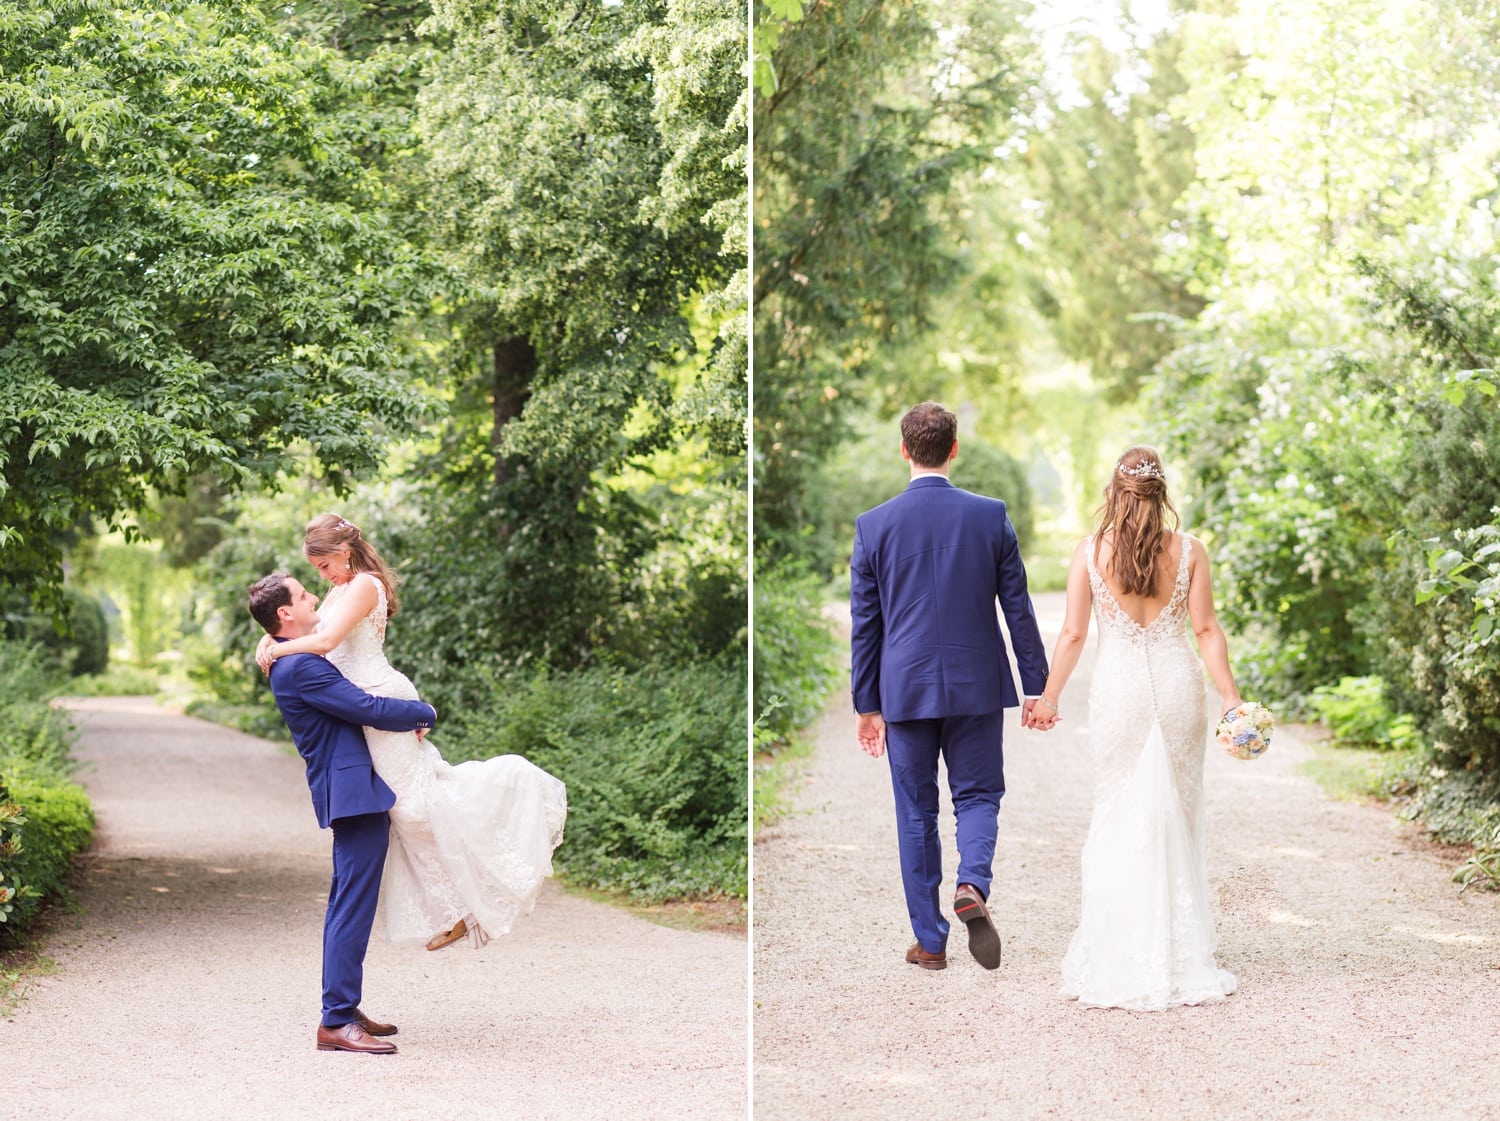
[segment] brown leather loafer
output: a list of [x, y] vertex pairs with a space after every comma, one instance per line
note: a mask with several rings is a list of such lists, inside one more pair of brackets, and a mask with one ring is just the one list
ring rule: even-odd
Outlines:
[[393, 1054], [397, 1052], [396, 1044], [373, 1038], [356, 1020], [336, 1027], [319, 1026], [316, 1035], [316, 1046], [318, 1051], [342, 1051], [372, 1054]]
[[906, 961], [927, 970], [940, 970], [946, 968], [947, 962], [945, 951], [934, 954], [926, 951], [915, 941], [906, 953]]
[[397, 1034], [398, 1030], [394, 1024], [377, 1022], [370, 1019], [360, 1010], [356, 1008], [355, 1015], [355, 1022], [359, 1024], [368, 1035], [379, 1037], [391, 1036]]
[[998, 968], [1001, 958], [1001, 941], [987, 908], [985, 900], [974, 886], [967, 884], [959, 884], [954, 899], [954, 909], [958, 918], [965, 923], [968, 934], [969, 949], [975, 960], [985, 968], [992, 970]]

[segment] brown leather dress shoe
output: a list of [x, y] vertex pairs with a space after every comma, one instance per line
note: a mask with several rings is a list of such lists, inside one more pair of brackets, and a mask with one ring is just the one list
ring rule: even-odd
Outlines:
[[397, 1052], [396, 1044], [373, 1038], [356, 1020], [336, 1027], [319, 1026], [316, 1035], [316, 1046], [318, 1051], [342, 1051], [372, 1054], [393, 1054]]
[[906, 961], [927, 970], [940, 970], [947, 967], [946, 952], [930, 953], [924, 950], [919, 943], [914, 942], [906, 954]]
[[359, 1024], [367, 1034], [379, 1037], [396, 1035], [399, 1029], [393, 1024], [377, 1022], [370, 1019], [360, 1010], [356, 1008], [355, 1015], [355, 1022]]
[[954, 899], [954, 909], [957, 916], [967, 927], [970, 954], [985, 968], [992, 970], [998, 968], [1001, 958], [1001, 940], [990, 916], [983, 896], [971, 884], [959, 884]]

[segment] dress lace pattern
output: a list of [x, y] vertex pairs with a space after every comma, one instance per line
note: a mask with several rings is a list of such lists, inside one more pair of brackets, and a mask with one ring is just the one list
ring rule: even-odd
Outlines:
[[1143, 626], [1123, 611], [1097, 569], [1092, 536], [1085, 544], [1094, 610], [1099, 630], [1097, 659], [1089, 700], [1090, 743], [1096, 775], [1094, 811], [1082, 856], [1082, 905], [1080, 922], [1063, 961], [1063, 995], [1089, 1006], [1150, 1010], [1220, 1000], [1235, 991], [1236, 980], [1213, 959], [1216, 941], [1207, 880], [1203, 811], [1203, 766], [1207, 727], [1202, 665], [1186, 634], [1190, 537], [1184, 534], [1172, 596], [1158, 615]]
[[[366, 727], [364, 731], [376, 771], [398, 796], [391, 813], [390, 845], [383, 877], [383, 903], [388, 938], [395, 942], [421, 942], [465, 919], [475, 947], [508, 931], [516, 919], [533, 908], [543, 880], [552, 872], [551, 855], [561, 841], [566, 815], [565, 784], [519, 755], [506, 755], [449, 766], [429, 740], [420, 742], [414, 733], [389, 733]], [[327, 657], [352, 683], [378, 696], [417, 699], [417, 689], [385, 659], [384, 644], [388, 614], [386, 594], [377, 580], [377, 604]], [[324, 607], [336, 602], [348, 586], [336, 586], [328, 592]]]

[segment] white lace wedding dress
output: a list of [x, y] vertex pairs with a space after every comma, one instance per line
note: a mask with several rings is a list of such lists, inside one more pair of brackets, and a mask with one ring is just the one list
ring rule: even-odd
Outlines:
[[[390, 844], [383, 877], [383, 903], [389, 940], [422, 943], [464, 919], [474, 946], [507, 932], [517, 917], [532, 910], [543, 880], [552, 873], [551, 855], [561, 841], [566, 814], [565, 784], [521, 756], [506, 755], [449, 766], [429, 741], [419, 741], [414, 733], [390, 733], [364, 728], [375, 770], [398, 796], [390, 815]], [[377, 580], [377, 604], [327, 657], [354, 685], [379, 696], [417, 699], [416, 687], [387, 661], [383, 648], [387, 619], [386, 594]], [[345, 592], [347, 586], [335, 586], [325, 598], [325, 610]]]
[[1235, 990], [1237, 980], [1214, 962], [1215, 932], [1207, 882], [1203, 809], [1203, 768], [1206, 733], [1204, 669], [1186, 634], [1186, 605], [1189, 576], [1189, 539], [1185, 534], [1172, 597], [1158, 616], [1143, 627], [1122, 610], [1095, 566], [1093, 537], [1085, 545], [1099, 641], [1089, 701], [1089, 732], [1096, 779], [1093, 815], [1082, 855], [1082, 905], [1080, 922], [1062, 963], [1062, 994], [1086, 1006], [1149, 1010], [1221, 1000]]

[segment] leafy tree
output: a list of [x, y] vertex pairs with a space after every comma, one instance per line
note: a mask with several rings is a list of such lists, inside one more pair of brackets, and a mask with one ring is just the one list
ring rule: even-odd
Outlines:
[[[433, 557], [425, 581], [434, 587], [460, 579], [479, 597], [466, 608], [493, 619], [491, 649], [575, 662], [606, 642], [628, 588], [628, 572], [655, 546], [657, 518], [648, 504], [607, 481], [700, 429], [711, 442], [723, 487], [741, 487], [744, 410], [734, 310], [743, 288], [743, 35], [734, 6], [705, 0], [609, 5], [522, 0], [491, 6], [439, 2], [428, 28], [451, 38], [451, 47], [433, 60], [418, 106], [431, 209], [457, 280], [454, 300], [461, 345], [455, 356], [454, 418], [438, 451], [448, 494], [434, 497], [468, 573], [439, 571], [447, 561]], [[699, 360], [693, 314], [705, 301], [712, 326], [707, 361]]]
[[363, 169], [348, 138], [323, 110], [349, 77], [335, 54], [279, 37], [248, 4], [168, 2], [131, 8], [78, 0], [45, 6], [0, 5], [0, 106], [8, 123], [0, 144], [0, 580], [57, 604], [62, 572], [58, 534], [97, 516], [116, 526], [154, 490], [175, 495], [205, 472], [229, 488], [276, 476], [303, 445], [335, 482], [379, 464], [383, 428], [409, 426], [418, 402], [405, 383], [392, 333], [420, 278], [412, 255], [380, 215], [381, 184]]
[[[1107, 49], [1097, 38], [1075, 44], [1070, 54], [1079, 87], [1048, 90], [1018, 157], [1022, 179], [1035, 194], [1028, 287], [1065, 354], [1088, 365], [1096, 380], [1117, 399], [1132, 399], [1159, 360], [1178, 344], [1174, 324], [1193, 320], [1206, 304], [1193, 270], [1202, 259], [1181, 254], [1176, 248], [1189, 242], [1188, 217], [1177, 204], [1196, 173], [1194, 138], [1187, 122], [1170, 110], [1186, 87], [1176, 63], [1183, 42], [1175, 33], [1149, 37], [1147, 47], [1122, 54]], [[1205, 248], [1212, 245], [1211, 233], [1199, 230], [1192, 239]]]
[[964, 174], [988, 163], [1017, 96], [1017, 63], [1026, 56], [1015, 34], [1015, 12], [989, 5], [942, 10], [926, 3], [864, 0], [844, 4], [757, 5], [761, 50], [755, 117], [755, 485], [757, 548], [769, 559], [805, 551], [804, 532], [826, 518], [810, 480], [843, 434], [844, 415], [877, 354], [913, 335], [925, 323], [935, 297], [959, 274], [960, 264], [950, 247], [953, 227], [944, 203]]

